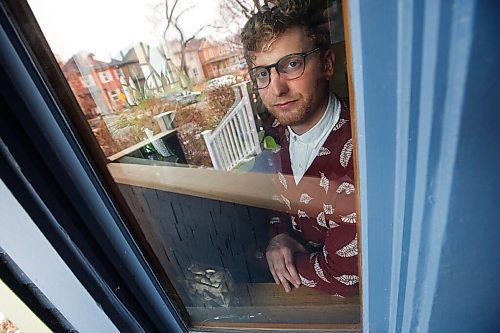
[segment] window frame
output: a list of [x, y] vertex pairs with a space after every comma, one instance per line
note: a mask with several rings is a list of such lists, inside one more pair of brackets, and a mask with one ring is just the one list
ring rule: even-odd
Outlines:
[[[102, 169], [104, 159], [94, 141], [88, 138], [78, 141], [91, 129], [85, 126], [72, 128], [70, 124], [86, 124], [81, 114], [78, 122], [67, 119], [61, 108], [71, 109], [79, 106], [60, 70], [39, 72], [40, 62], [49, 68], [58, 69], [57, 63], [39, 30], [29, 32], [29, 24], [17, 25], [16, 22], [36, 22], [26, 2], [6, 1], [1, 3], [0, 16], [2, 39], [1, 57], [7, 63], [0, 73], [5, 81], [10, 80], [13, 84], [2, 90], [5, 114], [2, 140], [12, 154], [13, 164], [2, 170], [2, 179], [6, 179], [7, 185], [63, 259], [93, 296], [120, 331], [161, 331], [167, 328], [174, 332], [186, 332], [185, 314], [179, 312], [164, 290], [170, 286], [160, 285], [153, 272], [154, 258], [147, 261], [137, 247], [137, 241], [128, 230], [124, 228], [123, 220], [127, 213], [121, 206], [118, 191], [112, 189], [113, 182], [94, 171]], [[49, 203], [46, 207], [41, 203], [33, 202], [29, 186]], [[61, 89], [47, 86], [47, 82], [59, 84]], [[49, 224], [47, 220], [47, 208], [53, 217]], [[22, 177], [26, 177], [30, 184], [22, 184]], [[22, 175], [16, 173], [16, 165], [20, 168]], [[38, 46], [31, 50], [30, 45]], [[72, 132], [79, 134], [78, 139]]]
[[[46, 71], [42, 74], [36, 70], [36, 65], [31, 67], [30, 79], [42, 81], [37, 88], [44, 92], [44, 101], [51, 111], [51, 115], [58, 124], [58, 129], [65, 137], [68, 143], [72, 146], [75, 157], [79, 163], [87, 169], [83, 181], [91, 182], [95, 189], [100, 193], [99, 197], [91, 198], [101, 202], [95, 205], [105, 206], [111, 211], [113, 215], [107, 223], [117, 222], [121, 223], [125, 218], [134, 220], [133, 216], [128, 210], [114, 182], [109, 176], [105, 165], [101, 162], [105, 160], [88, 127], [77, 125], [81, 123], [86, 123], [79, 114], [79, 107], [71, 94], [60, 93], [60, 91], [71, 91], [61, 73], [53, 73]], [[36, 39], [36, 35], [24, 34], [22, 27], [19, 32], [23, 34], [24, 42], [28, 45], [35, 45], [43, 43], [42, 47], [34, 49], [23, 49], [28, 62], [44, 61], [44, 69], [49, 64], [53, 69], [55, 64], [49, 47], [45, 43], [43, 38]], [[145, 272], [157, 289], [164, 300], [168, 298], [153, 276], [152, 269], [134, 246], [136, 242], [127, 230], [122, 228], [122, 232], [127, 239], [128, 246], [140, 261]], [[67, 110], [77, 111], [68, 113], [70, 119], [65, 119], [65, 116], [51, 97], [51, 94]], [[28, 7], [23, 7], [20, 16], [27, 16], [34, 20]], [[65, 89], [61, 90], [56, 87], [48, 87], [43, 84], [47, 79]], [[180, 329], [186, 329], [178, 320], [186, 314], [177, 314], [176, 319]], [[105, 234], [99, 242], [105, 243], [111, 238], [111, 234]], [[70, 201], [82, 200], [65, 193], [63, 195]], [[47, 156], [52, 156], [56, 154], [48, 148]], [[78, 138], [71, 135], [71, 130], [77, 134]], [[33, 108], [33, 105], [26, 105], [27, 109]], [[172, 314], [177, 313], [171, 305]], [[60, 169], [65, 169], [64, 165], [59, 165]], [[14, 1], [8, 0], [9, 6]], [[92, 172], [94, 168], [99, 174]], [[17, 22], [19, 17], [14, 17]], [[58, 163], [58, 160], [51, 163]], [[35, 114], [30, 116], [34, 118]], [[186, 317], [183, 318], [187, 322]]]
[[[471, 231], [468, 224], [457, 225], [452, 210], [468, 214], [460, 217], [483, 222], [474, 224], [474, 231], [490, 237], [495, 235], [492, 222], [496, 222], [495, 202], [488, 201], [497, 195], [497, 187], [477, 188], [470, 183], [488, 178], [479, 172], [471, 178], [470, 170], [481, 170], [499, 160], [498, 155], [488, 154], [495, 159], [473, 159], [477, 143], [490, 143], [492, 153], [497, 131], [484, 131], [484, 127], [495, 125], [498, 84], [489, 91], [488, 100], [484, 100], [485, 82], [490, 84], [492, 69], [498, 68], [497, 45], [491, 42], [491, 36], [499, 36], [494, 7], [487, 3], [431, 1], [388, 2], [351, 0], [343, 9], [349, 38], [347, 59], [352, 61], [350, 69], [356, 94], [350, 100], [356, 102], [359, 175], [361, 198], [362, 273], [363, 325], [365, 331], [376, 332], [461, 330], [474, 326], [475, 331], [498, 327], [495, 312], [498, 300], [489, 283], [479, 284], [470, 289], [466, 280], [472, 267], [488, 267], [481, 271], [483, 281], [495, 281], [499, 271], [491, 266], [499, 249], [498, 241], [492, 237], [489, 244], [475, 236], [470, 244]], [[111, 308], [124, 309], [106, 299], [106, 282], [87, 275], [82, 257], [63, 251], [73, 249], [67, 245], [68, 237], [59, 235], [60, 228], [57, 224], [50, 229], [42, 209], [30, 195], [31, 186], [47, 196], [46, 200], [66, 203], [67, 193], [42, 182], [46, 176], [65, 169], [51, 170], [46, 167], [54, 162], [35, 158], [41, 149], [51, 153], [50, 157], [59, 157], [52, 149], [34, 146], [34, 139], [23, 134], [24, 128], [44, 137], [34, 120], [33, 98], [42, 99], [37, 108], [49, 105], [51, 110], [57, 109], [14, 29], [9, 28], [9, 40], [16, 43], [16, 50], [4, 43], [0, 49], [2, 65], [16, 65], [16, 71], [5, 72], [0, 66], [2, 91], [10, 99], [1, 101], [3, 108], [8, 102], [17, 107], [6, 111], [0, 127], [8, 120], [13, 129], [1, 138], [11, 147], [17, 166], [8, 170], [2, 169], [2, 180], [7, 180], [16, 197], [43, 228], [44, 233], [65, 257], [68, 264], [85, 284], [93, 287], [94, 295], [109, 315]], [[51, 121], [63, 141], [79, 146], [68, 131], [68, 124]], [[12, 25], [3, 11], [5, 4], [23, 11], [15, 0], [1, 2], [0, 21], [4, 30]], [[60, 217], [69, 207], [51, 204], [51, 212]], [[16, 174], [21, 169], [32, 183], [23, 185]], [[472, 202], [472, 207], [487, 204], [482, 212], [465, 207]], [[444, 152], [432, 148], [430, 141], [448, 149]], [[21, 94], [23, 84], [37, 90]], [[84, 147], [95, 149], [93, 141], [89, 141]], [[44, 39], [35, 37], [31, 42], [35, 45]], [[87, 165], [91, 162], [76, 160], [77, 164]], [[477, 117], [477, 110], [484, 112], [485, 117]], [[471, 245], [482, 251], [469, 252]], [[461, 306], [441, 306], [444, 302]], [[377, 116], [384, 109], [384, 117]]]

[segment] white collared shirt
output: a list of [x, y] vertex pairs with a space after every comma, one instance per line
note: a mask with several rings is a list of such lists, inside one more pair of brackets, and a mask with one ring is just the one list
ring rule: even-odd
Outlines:
[[295, 133], [289, 125], [288, 129], [290, 134], [290, 142], [289, 149], [290, 153], [291, 167], [296, 185], [301, 180], [306, 171], [311, 165], [318, 154], [320, 149], [339, 119], [341, 110], [340, 103], [333, 93], [331, 94], [325, 111], [321, 119], [309, 130], [301, 135]]

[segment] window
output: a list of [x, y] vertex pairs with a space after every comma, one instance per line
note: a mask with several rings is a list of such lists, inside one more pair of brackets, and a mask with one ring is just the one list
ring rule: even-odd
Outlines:
[[106, 83], [112, 81], [111, 74], [107, 71], [103, 71], [99, 72], [99, 77], [102, 83]]
[[86, 74], [81, 77], [82, 78], [82, 82], [85, 87], [90, 87], [95, 86], [95, 82], [94, 79], [91, 74]]
[[[239, 54], [232, 59], [206, 64], [216, 78], [200, 84], [190, 81], [201, 73], [194, 67], [190, 73], [178, 65], [186, 62], [181, 58], [168, 62], [162, 45], [149, 45], [150, 52], [139, 58], [127, 41], [108, 40], [104, 27], [89, 39], [102, 41], [86, 51], [102, 58], [112, 53], [119, 56], [100, 61], [99, 65], [135, 68], [130, 80], [120, 83], [128, 106], [115, 112], [106, 98], [94, 92], [95, 117], [88, 116], [88, 123], [107, 160], [106, 170], [114, 179], [121, 198], [131, 212], [126, 227], [137, 236], [140, 249], [153, 265], [158, 279], [170, 286], [169, 296], [176, 300], [179, 311], [186, 310], [193, 326], [209, 328], [282, 328], [292, 324], [298, 327], [335, 328], [338, 323], [358, 329], [360, 320], [357, 265], [357, 236], [352, 143], [348, 108], [343, 102], [328, 91], [323, 91], [324, 103], [340, 118], [335, 124], [329, 117], [321, 117], [333, 132], [342, 133], [342, 146], [336, 147], [329, 135], [324, 137], [311, 158], [304, 155], [303, 145], [296, 148], [303, 160], [291, 163], [286, 173], [280, 164], [290, 141], [299, 139], [262, 105], [268, 101], [259, 98], [246, 69], [235, 66], [243, 56], [243, 48], [234, 48]], [[293, 234], [295, 238], [285, 238], [296, 250], [300, 286], [289, 293], [275, 284], [265, 257], [272, 237]], [[52, 32], [58, 22], [51, 22], [42, 14], [49, 4], [36, 0], [28, 0], [54, 53], [63, 54], [65, 63], [83, 46], [71, 46], [80, 32], [78, 22], [65, 28], [73, 34], [60, 41]], [[316, 156], [324, 158], [334, 154], [339, 168], [348, 169], [342, 179], [329, 179], [329, 174], [317, 164], [317, 177], [305, 174], [296, 179], [297, 170], [317, 161]], [[298, 63], [304, 58], [304, 80], [309, 77], [312, 66], [322, 61], [312, 46], [300, 44], [288, 52], [305, 54], [293, 59]], [[203, 14], [203, 10], [179, 5], [178, 11], [185, 11], [186, 25], [202, 24], [201, 17], [212, 17], [214, 27], [228, 18]], [[345, 69], [339, 62], [330, 88], [341, 98], [348, 99]], [[327, 271], [331, 254], [346, 261], [350, 268], [339, 276]], [[325, 244], [325, 239], [346, 228], [349, 240], [336, 249]], [[331, 44], [321, 51], [328, 56], [333, 48], [337, 59], [345, 59], [344, 40], [329, 40]], [[123, 12], [118, 17], [137, 14], [136, 10], [115, 3]], [[113, 102], [119, 100], [120, 88], [109, 89], [108, 96]], [[112, 83], [111, 73], [99, 71], [100, 82]], [[95, 85], [92, 75], [84, 74], [82, 79], [86, 87]], [[328, 295], [329, 285], [338, 285], [339, 295]], [[283, 78], [294, 74], [277, 65]], [[279, 111], [291, 106], [284, 105], [272, 110], [287, 120]], [[234, 18], [242, 26], [246, 18], [243, 14]], [[152, 11], [147, 16], [162, 18], [162, 13]], [[174, 84], [165, 77], [166, 73], [178, 78]], [[192, 54], [180, 52], [169, 56], [173, 58]], [[333, 207], [335, 201], [342, 201], [346, 206]], [[180, 38], [173, 29], [168, 38]], [[211, 59], [215, 57], [214, 47], [208, 50]], [[262, 63], [264, 76], [270, 63]], [[288, 60], [288, 53], [275, 58]], [[324, 10], [327, 2], [318, 1]], [[134, 15], [134, 21], [143, 19]], [[345, 292], [348, 298], [339, 297]], [[223, 54], [223, 46], [217, 50]]]
[[118, 90], [113, 90], [109, 91], [109, 95], [112, 100], [114, 101], [118, 101], [119, 99], [119, 95], [120, 91], [117, 89]]

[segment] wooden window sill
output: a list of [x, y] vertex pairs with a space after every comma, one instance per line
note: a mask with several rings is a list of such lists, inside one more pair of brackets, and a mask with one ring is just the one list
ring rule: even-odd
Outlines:
[[258, 283], [254, 284], [236, 284], [236, 295], [240, 295], [245, 302], [237, 306], [208, 308], [204, 307], [188, 307], [194, 329], [220, 328], [225, 329], [247, 329], [251, 331], [259, 330], [284, 329], [304, 331], [325, 330], [333, 331], [337, 330], [357, 332], [361, 332], [360, 315], [360, 296], [345, 298], [323, 294], [306, 287], [295, 289], [290, 293], [285, 293], [282, 287], [271, 283]]
[[272, 198], [279, 193], [277, 193], [272, 174], [258, 173], [246, 173], [230, 172], [210, 169], [190, 168], [163, 166], [142, 165], [119, 163], [108, 163], [108, 169], [114, 179], [117, 183], [189, 195], [268, 209], [282, 210], [284, 206]]

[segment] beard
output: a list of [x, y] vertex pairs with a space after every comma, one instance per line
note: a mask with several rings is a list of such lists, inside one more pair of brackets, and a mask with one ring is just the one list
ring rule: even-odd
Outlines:
[[304, 124], [309, 118], [312, 113], [311, 103], [312, 101], [312, 97], [305, 99], [301, 95], [295, 107], [291, 110], [284, 111], [274, 106], [269, 106], [268, 111], [279, 121], [281, 125], [286, 126], [295, 126]]

